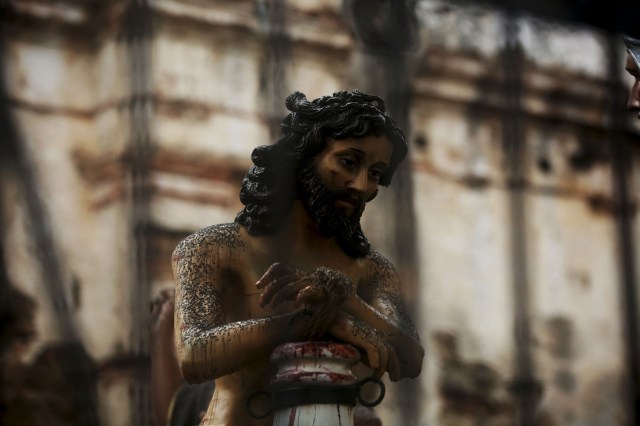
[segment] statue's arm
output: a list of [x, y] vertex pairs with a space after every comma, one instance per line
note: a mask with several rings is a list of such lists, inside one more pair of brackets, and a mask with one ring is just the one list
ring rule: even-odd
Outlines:
[[255, 286], [263, 291], [259, 301], [260, 305], [274, 307], [286, 301], [294, 301], [296, 305], [305, 307], [309, 326], [305, 339], [316, 338], [326, 332], [361, 349], [365, 356], [364, 362], [374, 370], [378, 377], [388, 370], [391, 381], [406, 377], [416, 377], [421, 370], [424, 351], [417, 333], [402, 301], [398, 274], [390, 263], [379, 254], [373, 252], [366, 260], [366, 274], [357, 287], [346, 274], [327, 268], [319, 268], [309, 273], [293, 269], [279, 263], [273, 264]]
[[180, 367], [186, 380], [192, 383], [208, 381], [236, 371], [251, 362], [268, 356], [276, 346], [296, 337], [302, 324], [297, 320], [293, 322], [294, 330], [290, 326], [292, 314], [227, 323], [225, 318], [224, 301], [220, 291], [223, 267], [233, 268], [233, 253], [243, 249], [233, 235], [227, 235], [222, 240], [214, 235], [195, 235], [179, 244], [174, 251], [172, 258], [172, 264], [176, 281], [175, 338]]
[[[417, 332], [402, 300], [399, 276], [394, 267], [382, 256], [374, 252], [369, 257], [370, 263], [368, 267], [367, 276], [363, 284], [364, 290], [351, 295], [345, 300], [344, 311], [351, 315], [355, 321], [355, 329], [369, 327], [375, 330], [375, 333], [368, 333], [382, 339], [389, 347], [389, 365], [388, 369], [392, 381], [405, 377], [415, 378], [420, 373], [425, 352]], [[364, 292], [367, 302], [360, 296]]]

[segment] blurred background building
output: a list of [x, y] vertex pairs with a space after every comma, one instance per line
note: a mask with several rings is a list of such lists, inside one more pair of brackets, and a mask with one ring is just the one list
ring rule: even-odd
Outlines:
[[630, 78], [624, 75], [625, 52], [616, 25], [627, 12], [612, 1], [607, 15], [597, 14], [589, 1], [488, 3], [429, 0], [176, 0], [132, 1], [25, 0], [0, 2], [2, 29], [2, 246], [7, 279], [35, 300], [37, 340], [30, 350], [31, 359], [63, 342], [80, 361], [61, 367], [62, 381], [78, 380], [96, 395], [80, 402], [104, 425], [148, 424], [148, 301], [163, 288], [174, 287], [169, 255], [180, 240], [201, 227], [232, 221], [240, 208], [239, 183], [249, 166], [251, 149], [277, 139], [286, 96], [297, 89], [311, 99], [343, 89], [356, 89], [382, 95], [393, 118], [406, 130], [411, 154], [390, 185], [365, 211], [364, 227], [374, 246], [394, 262], [404, 278], [406, 300], [427, 351], [421, 377], [391, 385], [386, 400], [376, 409], [386, 425], [628, 425], [638, 421], [638, 272], [640, 228], [635, 220], [640, 194], [640, 122], [623, 110]]

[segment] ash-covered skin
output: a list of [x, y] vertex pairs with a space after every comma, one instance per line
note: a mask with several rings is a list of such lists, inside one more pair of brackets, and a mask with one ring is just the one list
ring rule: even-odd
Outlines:
[[[419, 373], [423, 354], [416, 331], [407, 314], [401, 299], [397, 273], [389, 262], [374, 251], [353, 265], [357, 266], [347, 274], [323, 265], [307, 272], [298, 270], [300, 277], [308, 280], [300, 291], [301, 306], [279, 311], [259, 307], [260, 291], [250, 294], [246, 289], [254, 288], [264, 271], [257, 270], [255, 274], [247, 273], [252, 256], [251, 246], [237, 223], [207, 227], [178, 244], [173, 257], [174, 272], [178, 283], [176, 298], [176, 341], [183, 374], [189, 382], [199, 382], [216, 379], [216, 392], [203, 424], [271, 424], [272, 420], [253, 420], [246, 415], [243, 404], [248, 394], [257, 389], [267, 389], [273, 371], [269, 361], [270, 352], [280, 344], [290, 341], [301, 341], [326, 329], [325, 337], [352, 344], [361, 351], [364, 363], [372, 367], [380, 376], [386, 369], [393, 381], [403, 377], [414, 377]], [[292, 333], [289, 327], [291, 319], [306, 306], [313, 316], [295, 320], [296, 330]]]
[[410, 317], [402, 300], [400, 289], [399, 275], [394, 266], [385, 258], [377, 252], [372, 252], [369, 258], [370, 262], [367, 265], [367, 273], [371, 280], [369, 287], [372, 293], [368, 300], [375, 301], [377, 310], [381, 313], [390, 321], [406, 332], [410, 334], [412, 339], [419, 341], [420, 339]]
[[180, 338], [176, 341], [178, 349], [190, 345], [193, 369], [190, 380], [195, 382], [206, 381], [216, 374], [215, 362], [198, 362], [199, 359], [206, 359], [212, 342], [225, 341], [233, 335], [233, 324], [224, 324], [225, 318], [221, 295], [220, 278], [222, 268], [231, 266], [234, 252], [246, 250], [246, 246], [238, 237], [238, 226], [230, 224], [209, 227], [189, 236], [178, 245], [171, 256], [174, 274], [179, 284], [176, 291], [176, 325], [179, 321]]

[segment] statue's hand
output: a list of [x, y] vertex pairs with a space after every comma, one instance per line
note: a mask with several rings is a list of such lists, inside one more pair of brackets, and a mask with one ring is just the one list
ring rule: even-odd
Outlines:
[[291, 268], [279, 263], [274, 263], [267, 271], [260, 280], [256, 283], [256, 287], [264, 290], [258, 302], [262, 307], [269, 306], [273, 308], [286, 301], [294, 301], [296, 306], [305, 308], [311, 315], [309, 338], [324, 334], [333, 321], [335, 314], [349, 295], [354, 294], [355, 288], [351, 279], [344, 274], [327, 268], [319, 268], [310, 274]]
[[383, 334], [369, 325], [341, 311], [337, 313], [333, 321], [328, 330], [330, 334], [337, 338], [358, 348], [363, 354], [363, 363], [374, 370], [374, 376], [379, 378], [388, 370], [391, 381], [397, 381], [399, 378], [399, 363], [397, 354], [394, 348]]
[[280, 263], [273, 263], [256, 284], [257, 288], [263, 290], [259, 300], [260, 307], [269, 306], [273, 308], [286, 301], [295, 301], [297, 307], [304, 306], [312, 311], [315, 305], [328, 302], [339, 305], [343, 303], [347, 296], [355, 292], [355, 288], [351, 279], [344, 274], [330, 269], [321, 267], [310, 273], [291, 268]]
[[288, 267], [281, 263], [274, 263], [269, 268], [257, 282], [256, 287], [263, 290], [258, 302], [261, 307], [269, 306], [273, 308], [284, 302], [294, 300], [300, 290], [311, 284], [309, 274], [293, 268]]

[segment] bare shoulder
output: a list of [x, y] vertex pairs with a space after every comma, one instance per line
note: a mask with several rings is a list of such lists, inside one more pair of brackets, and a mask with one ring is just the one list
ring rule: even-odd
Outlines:
[[378, 252], [372, 250], [365, 258], [365, 263], [366, 273], [369, 280], [375, 279], [398, 280], [398, 272], [391, 262]]
[[364, 271], [362, 278], [358, 286], [358, 292], [361, 298], [367, 302], [376, 305], [376, 301], [392, 299], [396, 302], [400, 302], [400, 284], [399, 275], [396, 269], [391, 262], [378, 252], [372, 250], [368, 255], [361, 260]]
[[243, 251], [246, 247], [246, 243], [241, 234], [240, 224], [235, 223], [213, 225], [202, 229], [190, 235], [180, 242], [173, 251], [172, 260], [174, 262], [186, 257], [211, 254], [217, 252], [221, 249], [228, 254], [239, 251]]

